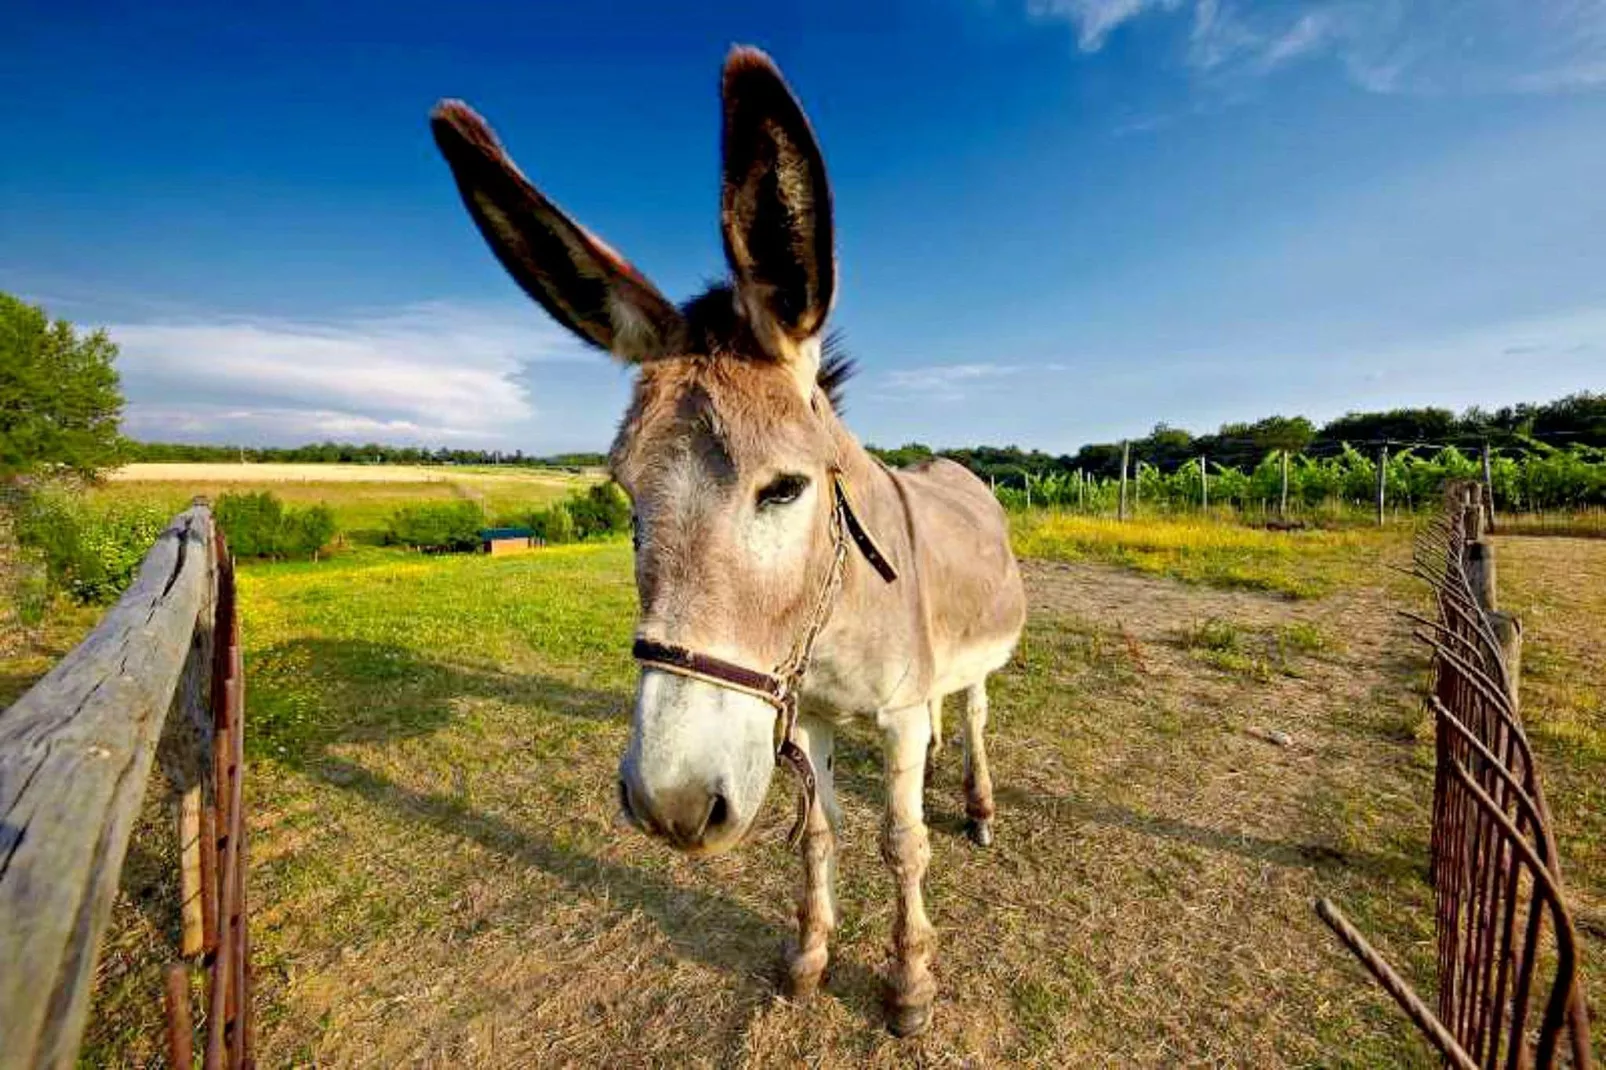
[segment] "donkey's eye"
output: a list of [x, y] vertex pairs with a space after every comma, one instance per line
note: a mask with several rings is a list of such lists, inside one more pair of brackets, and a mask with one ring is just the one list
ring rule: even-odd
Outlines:
[[795, 474], [785, 474], [777, 477], [758, 491], [757, 498], [757, 507], [761, 509], [773, 506], [786, 504], [795, 501], [808, 486], [809, 481], [806, 476]]

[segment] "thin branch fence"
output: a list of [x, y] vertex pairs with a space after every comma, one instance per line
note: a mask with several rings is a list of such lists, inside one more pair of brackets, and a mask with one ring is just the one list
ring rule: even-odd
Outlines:
[[1446, 488], [1444, 510], [1417, 536], [1413, 573], [1433, 586], [1438, 619], [1410, 616], [1420, 625], [1416, 634], [1433, 652], [1433, 685], [1426, 702], [1436, 721], [1436, 768], [1430, 844], [1430, 870], [1436, 905], [1437, 1009], [1430, 1009], [1329, 900], [1318, 901], [1317, 912], [1401, 1006], [1451, 1067], [1551, 1068], [1567, 1060], [1580, 1070], [1591, 1066], [1588, 1016], [1579, 975], [1578, 940], [1564, 891], [1551, 820], [1533, 753], [1518, 712], [1522, 629], [1517, 618], [1497, 610], [1494, 545], [1485, 537], [1488, 514], [1483, 484], [1460, 481]]

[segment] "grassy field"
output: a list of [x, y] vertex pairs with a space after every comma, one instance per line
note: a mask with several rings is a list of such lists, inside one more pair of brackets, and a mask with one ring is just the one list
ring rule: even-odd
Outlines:
[[223, 492], [269, 490], [291, 506], [326, 504], [334, 511], [339, 529], [359, 541], [370, 541], [399, 507], [422, 502], [470, 499], [479, 501], [492, 519], [545, 506], [597, 481], [598, 474], [579, 475], [549, 470], [484, 466], [398, 466], [319, 464], [202, 464], [161, 463], [128, 465], [91, 493], [97, 499], [153, 501], [177, 513], [197, 495], [217, 496]]
[[[613, 783], [635, 673], [627, 652], [635, 608], [626, 543], [565, 547], [519, 558], [427, 558], [363, 547], [320, 563], [245, 566], [241, 574], [250, 717], [251, 895], [262, 1065], [1044, 1065], [1433, 1066], [1405, 1019], [1315, 918], [1310, 900], [1330, 895], [1425, 993], [1432, 990], [1432, 897], [1424, 879], [1432, 753], [1418, 698], [1427, 663], [1393, 610], [1422, 596], [1381, 565], [1406, 561], [1407, 529], [1331, 537], [1129, 524], [1124, 535], [1093, 523], [1024, 517], [1018, 526], [1033, 612], [1019, 656], [995, 681], [991, 746], [1000, 812], [998, 845], [982, 852], [966, 841], [956, 753], [950, 749], [927, 794], [934, 843], [927, 899], [939, 932], [939, 1000], [931, 1034], [900, 1044], [882, 1030], [877, 976], [890, 938], [891, 885], [876, 851], [880, 774], [871, 732], [844, 733], [836, 767], [843, 798], [842, 923], [827, 991], [803, 1008], [776, 997], [773, 971], [791, 922], [797, 868], [779, 842], [791, 812], [779, 777], [761, 838], [732, 857], [693, 863], [614, 825]], [[1606, 541], [1502, 539], [1502, 597], [1525, 618], [1528, 704], [1588, 954], [1601, 940], [1606, 877], [1606, 710], [1590, 669], [1601, 664]], [[155, 1065], [157, 968], [173, 933], [173, 851], [153, 799], [129, 862], [100, 976], [99, 1017], [86, 1058], [93, 1065]], [[1606, 995], [1599, 969], [1588, 975], [1597, 1009]]]
[[1296, 598], [1316, 597], [1376, 576], [1378, 553], [1400, 541], [1401, 527], [1274, 532], [1203, 517], [1151, 518], [1124, 520], [1040, 511], [1013, 516], [1014, 548], [1020, 557], [1113, 564], [1151, 575], [1225, 588], [1273, 592]]

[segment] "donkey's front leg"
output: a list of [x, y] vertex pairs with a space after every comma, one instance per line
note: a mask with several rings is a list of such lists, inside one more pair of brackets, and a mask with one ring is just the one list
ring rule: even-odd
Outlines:
[[897, 883], [897, 905], [893, 929], [894, 959], [888, 981], [887, 1003], [889, 1028], [898, 1037], [918, 1034], [928, 1026], [936, 985], [929, 968], [937, 940], [923, 905], [922, 883], [930, 857], [929, 839], [923, 816], [924, 764], [932, 726], [928, 705], [923, 704], [881, 714], [887, 800], [881, 843], [882, 854]]
[[786, 995], [797, 1000], [807, 999], [818, 988], [827, 964], [830, 938], [836, 925], [835, 896], [836, 866], [834, 830], [840, 821], [834, 792], [833, 729], [827, 722], [806, 715], [799, 718], [796, 730], [796, 742], [808, 754], [818, 780], [816, 797], [808, 815], [801, 846], [803, 878], [798, 904], [798, 937], [787, 958]]

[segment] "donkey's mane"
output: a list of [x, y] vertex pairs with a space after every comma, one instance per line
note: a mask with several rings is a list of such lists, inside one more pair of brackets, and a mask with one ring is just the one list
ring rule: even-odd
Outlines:
[[[711, 283], [705, 291], [682, 305], [681, 312], [685, 326], [684, 348], [688, 351], [713, 356], [728, 356], [749, 359], [767, 359], [746, 319], [738, 312], [732, 285], [726, 281]], [[842, 330], [832, 330], [822, 340], [820, 365], [816, 380], [834, 410], [840, 411], [845, 383], [857, 372], [857, 362], [844, 347]]]

